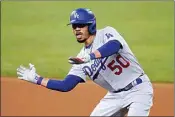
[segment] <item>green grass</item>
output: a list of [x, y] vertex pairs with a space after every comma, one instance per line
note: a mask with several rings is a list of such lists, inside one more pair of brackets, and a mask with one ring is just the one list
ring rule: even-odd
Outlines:
[[1, 76], [16, 76], [16, 68], [22, 64], [27, 66], [29, 62], [35, 64], [38, 73], [45, 77], [54, 77], [56, 78], [65, 77], [71, 67], [67, 60], [68, 57], [77, 54], [83, 45], [77, 43], [75, 38], [72, 33], [71, 27], [65, 26], [69, 21], [69, 16], [72, 10], [79, 7], [91, 8], [96, 15], [97, 21], [97, 28], [102, 28], [109, 25], [117, 29], [123, 36], [138, 59], [140, 63], [152, 81], [161, 82], [174, 82], [174, 45], [174, 7], [173, 1], [166, 2], [164, 1], [155, 2], [149, 1], [109, 1], [75, 1], [77, 2], [69, 1], [14, 1], [16, 2], [8, 1], [3, 1], [1, 4], [1, 66]]

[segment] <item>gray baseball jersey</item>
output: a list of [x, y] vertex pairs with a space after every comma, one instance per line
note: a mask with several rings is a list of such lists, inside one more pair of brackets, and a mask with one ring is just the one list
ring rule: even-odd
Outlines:
[[142, 68], [138, 62], [136, 58], [130, 49], [128, 45], [122, 36], [112, 27], [108, 26], [104, 28], [97, 31], [96, 36], [92, 44], [88, 47], [83, 47], [77, 57], [82, 57], [86, 53], [90, 53], [97, 49], [106, 43], [111, 40], [117, 40], [121, 43], [122, 47], [119, 51], [119, 52], [108, 57], [92, 60], [89, 62], [84, 64], [74, 65], [73, 65], [68, 74], [75, 75], [80, 77], [84, 80], [86, 81], [86, 76], [89, 76], [91, 80], [92, 80], [97, 84], [109, 91], [114, 91], [123, 88], [137, 78], [144, 72]]

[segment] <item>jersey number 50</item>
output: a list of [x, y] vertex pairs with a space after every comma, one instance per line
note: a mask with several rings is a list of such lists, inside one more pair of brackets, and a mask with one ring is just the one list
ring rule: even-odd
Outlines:
[[[122, 73], [122, 69], [125, 68], [129, 67], [130, 63], [126, 60], [120, 55], [119, 54], [116, 58], [116, 61], [114, 60], [113, 60], [106, 66], [110, 67], [108, 68], [112, 70], [110, 71], [114, 71], [115, 69], [115, 74], [118, 75], [120, 75]], [[119, 64], [120, 65], [116, 65], [115, 62], [117, 61]]]

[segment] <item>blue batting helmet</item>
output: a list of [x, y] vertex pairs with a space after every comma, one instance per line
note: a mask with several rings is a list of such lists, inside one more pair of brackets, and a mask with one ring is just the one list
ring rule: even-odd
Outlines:
[[76, 9], [71, 13], [70, 18], [70, 23], [67, 25], [74, 24], [89, 24], [88, 29], [90, 34], [95, 34], [96, 32], [96, 19], [94, 13], [89, 9], [83, 8], [80, 8]]

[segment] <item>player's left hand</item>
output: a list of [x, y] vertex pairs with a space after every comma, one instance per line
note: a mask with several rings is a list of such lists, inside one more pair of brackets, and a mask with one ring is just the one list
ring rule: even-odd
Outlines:
[[91, 55], [88, 54], [84, 55], [84, 56], [80, 58], [81, 57], [69, 57], [68, 62], [71, 64], [81, 64], [89, 62], [91, 59], [90, 60], [90, 56]]

